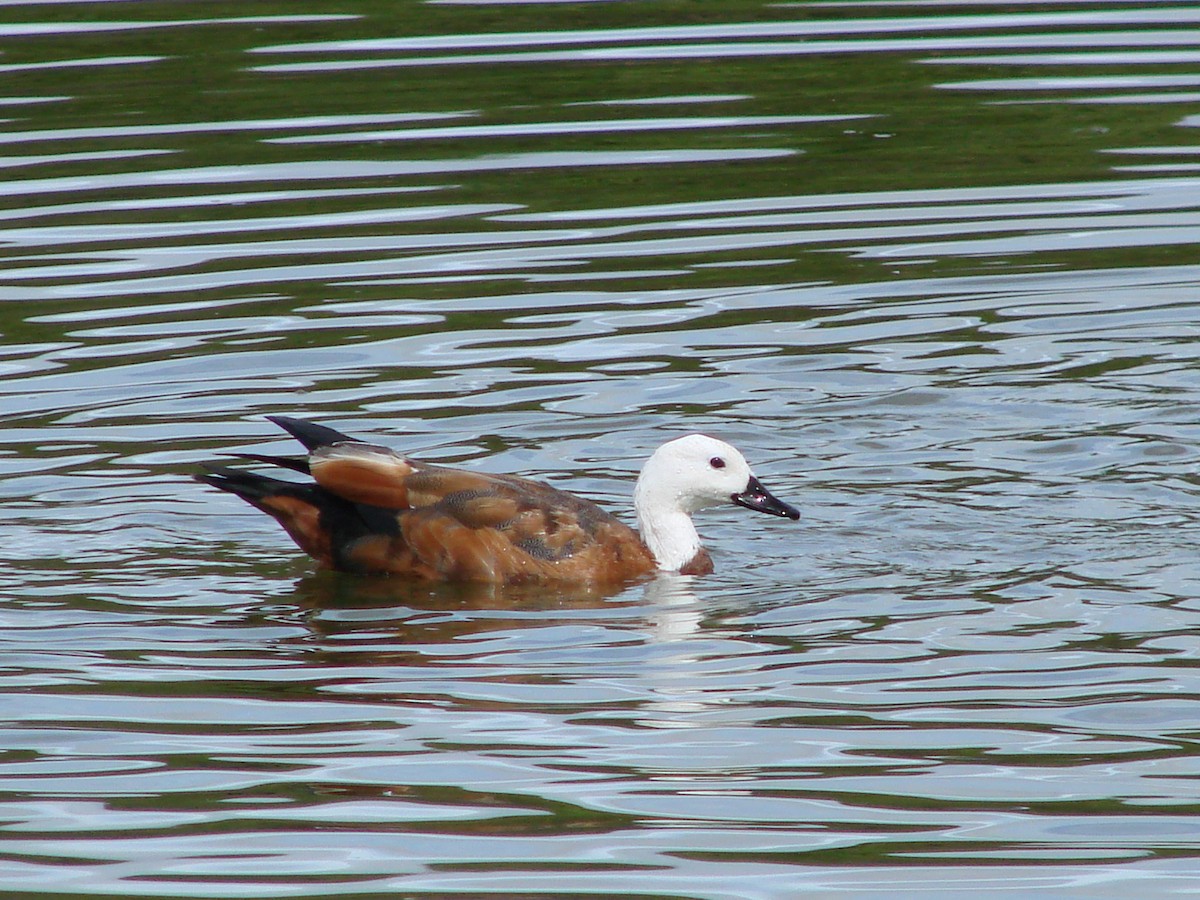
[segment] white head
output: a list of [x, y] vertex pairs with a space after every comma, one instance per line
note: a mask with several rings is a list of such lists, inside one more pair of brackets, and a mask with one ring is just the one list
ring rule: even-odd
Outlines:
[[692, 560], [701, 549], [699, 537], [691, 521], [691, 513], [707, 507], [731, 503], [755, 510], [795, 519], [800, 516], [796, 509], [772, 496], [756, 478], [741, 453], [728, 443], [701, 434], [693, 434], [665, 443], [645, 463], [634, 490], [634, 500], [642, 535], [663, 570], [678, 570]]

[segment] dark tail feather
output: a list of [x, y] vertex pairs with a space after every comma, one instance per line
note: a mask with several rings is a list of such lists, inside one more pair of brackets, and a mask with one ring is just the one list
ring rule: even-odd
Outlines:
[[[303, 551], [326, 567], [354, 569], [353, 560], [347, 561], [347, 555], [359, 539], [374, 536], [392, 538], [400, 532], [395, 512], [348, 501], [313, 483], [298, 483], [214, 465], [207, 473], [194, 476], [196, 480], [235, 495], [275, 519]], [[285, 460], [282, 464], [302, 462], [294, 460]]]
[[298, 484], [243, 471], [213, 466], [208, 473], [193, 476], [199, 481], [235, 495], [276, 519], [303, 551], [325, 566], [336, 566], [335, 543], [325, 520], [328, 507], [340, 508], [346, 504], [314, 484]]
[[311, 452], [321, 447], [344, 442], [358, 442], [353, 439], [333, 429], [305, 421], [284, 416], [266, 416], [268, 420], [280, 426], [300, 442]]
[[[267, 416], [266, 418], [283, 428], [304, 445], [310, 452], [320, 447], [338, 443], [355, 442], [353, 439], [333, 429], [305, 421], [283, 416]], [[274, 465], [304, 474], [312, 474], [307, 459], [253, 453], [232, 454], [238, 458]]]
[[[194, 476], [196, 480], [236, 496], [276, 519], [301, 549], [325, 567], [354, 568], [346, 559], [356, 542], [365, 537], [392, 538], [400, 532], [395, 512], [348, 501], [312, 482], [298, 483], [221, 466], [210, 466], [208, 472]], [[359, 442], [331, 428], [283, 416], [267, 416], [269, 420], [283, 428], [311, 452], [333, 444]], [[266, 463], [310, 475], [308, 460], [245, 452], [240, 458]]]
[[262, 510], [272, 513], [264, 504], [267, 499], [277, 496], [289, 496], [294, 498], [311, 500], [316, 485], [294, 483], [249, 472], [220, 466], [208, 466], [208, 472], [193, 476], [195, 480], [233, 494]]

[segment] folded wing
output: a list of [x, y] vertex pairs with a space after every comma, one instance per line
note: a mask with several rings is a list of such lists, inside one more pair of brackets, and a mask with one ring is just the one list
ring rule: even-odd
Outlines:
[[588, 501], [533, 480], [417, 463], [382, 447], [353, 440], [325, 427], [277, 416], [275, 420], [309, 448], [308, 463], [258, 456], [252, 458], [311, 472], [315, 484], [301, 485], [230, 470], [219, 470], [201, 479], [238, 495], [277, 518], [301, 548], [327, 567], [361, 572], [394, 574], [427, 579], [513, 583], [533, 581], [618, 582], [648, 574], [655, 569], [654, 559], [636, 532]]

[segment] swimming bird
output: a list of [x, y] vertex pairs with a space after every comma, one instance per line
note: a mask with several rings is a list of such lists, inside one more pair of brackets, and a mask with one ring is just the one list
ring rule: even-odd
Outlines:
[[628, 581], [660, 571], [707, 575], [713, 568], [711, 557], [703, 547], [690, 515], [700, 509], [726, 503], [796, 520], [800, 512], [772, 495], [756, 478], [741, 453], [726, 442], [696, 433], [662, 444], [645, 463], [636, 483], [633, 499], [641, 534], [589, 501], [532, 479], [452, 468], [420, 462], [316, 424], [283, 416], [268, 416], [308, 449], [307, 460], [247, 453], [240, 457], [312, 475], [313, 482], [297, 483], [224, 467], [213, 467], [196, 479], [235, 495], [275, 518], [302, 550], [326, 568], [369, 574], [386, 574], [431, 580], [503, 583], [543, 582], [608, 583]]

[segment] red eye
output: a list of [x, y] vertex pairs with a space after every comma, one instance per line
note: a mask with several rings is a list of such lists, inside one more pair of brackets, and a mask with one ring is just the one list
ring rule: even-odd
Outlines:
[[710, 459], [710, 465], [715, 469], [723, 469], [726, 465], [725, 461], [720, 457], [714, 457]]

